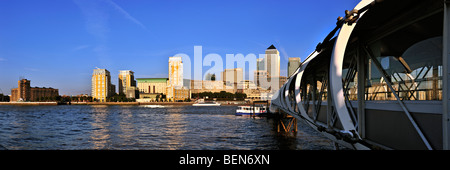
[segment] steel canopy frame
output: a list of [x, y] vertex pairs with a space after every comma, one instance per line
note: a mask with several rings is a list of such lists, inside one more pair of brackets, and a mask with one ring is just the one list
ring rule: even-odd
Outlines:
[[[360, 122], [361, 118], [354, 124], [350, 116], [351, 116], [347, 108], [343, 86], [342, 79], [342, 70], [346, 47], [349, 39], [354, 28], [356, 24], [348, 25], [344, 24], [341, 28], [334, 46], [330, 63], [330, 75], [331, 95], [337, 112], [342, 124], [345, 131], [356, 131], [356, 126], [364, 126], [364, 122]], [[387, 84], [394, 94], [406, 115], [428, 149], [431, 150], [432, 148], [428, 141], [420, 129], [403, 103], [396, 94], [390, 83], [385, 76], [385, 74], [381, 74], [386, 81]], [[362, 0], [354, 9], [359, 9], [373, 2], [374, 1], [368, 0]], [[364, 98], [358, 98], [359, 106], [362, 106]], [[365, 50], [375, 63], [377, 62], [369, 52], [364, 48]], [[381, 73], [383, 72], [380, 65], [376, 65], [380, 72]], [[358, 89], [363, 86], [358, 84]], [[444, 113], [448, 113], [445, 109], [444, 105]], [[359, 136], [364, 133], [358, 132]], [[364, 129], [359, 128], [359, 130], [364, 131]], [[448, 130], [448, 124], [447, 128], [444, 132]], [[359, 112], [363, 109], [358, 109]], [[450, 119], [446, 118], [447, 122]], [[448, 87], [446, 86], [444, 83], [444, 87]], [[364, 13], [360, 14], [363, 15]]]
[[[274, 96], [271, 104], [278, 108], [303, 121], [317, 131], [334, 141], [347, 147], [357, 149], [370, 149], [372, 144], [370, 140], [364, 140], [366, 137], [365, 126], [365, 107], [367, 103], [365, 101], [365, 83], [366, 75], [362, 73], [367, 67], [365, 58], [359, 57], [367, 56], [367, 59], [371, 58], [377, 68], [396, 98], [399, 105], [428, 149], [433, 149], [425, 136], [411, 115], [410, 111], [399, 97], [389, 81], [380, 64], [366, 47], [359, 43], [356, 53], [357, 56], [356, 61], [357, 65], [356, 69], [358, 73], [357, 81], [357, 97], [358, 101], [357, 120], [353, 120], [348, 108], [342, 79], [344, 58], [349, 39], [357, 23], [357, 19], [347, 24], [338, 25], [327, 37], [324, 41], [324, 45], [319, 44], [315, 51], [310, 54], [296, 71]], [[317, 119], [309, 116], [307, 110], [307, 105], [303, 106], [302, 91], [302, 78], [309, 63], [320, 55], [322, 47], [324, 47], [334, 35], [338, 29], [339, 31], [336, 37], [332, 48], [328, 75], [325, 77], [328, 79], [327, 86], [327, 124], [315, 120]], [[446, 0], [444, 4], [443, 55], [443, 62], [442, 66], [443, 70], [442, 103], [442, 113], [443, 149], [450, 150], [450, 115], [449, 110], [450, 102], [449, 79], [450, 73], [449, 69], [450, 65], [449, 57], [450, 53], [450, 0]], [[347, 15], [345, 20], [354, 17], [358, 18], [364, 14], [370, 4], [376, 3], [376, 0], [363, 0], [351, 11], [361, 11], [356, 15]], [[290, 104], [292, 100], [289, 93], [292, 86], [294, 86], [294, 99], [298, 110], [296, 110]], [[338, 129], [329, 126], [330, 124], [334, 125], [338, 119], [343, 127]], [[312, 93], [314, 98], [315, 92], [308, 92], [304, 89], [306, 93]], [[342, 140], [342, 135], [346, 135], [346, 140]], [[313, 106], [317, 100], [312, 100]], [[317, 84], [312, 86], [317, 89]], [[411, 86], [406, 88], [414, 88], [412, 84]], [[306, 102], [309, 102], [309, 96]], [[364, 56], [363, 53], [369, 54]], [[293, 76], [296, 76], [294, 80]]]
[[[332, 97], [333, 104], [338, 109], [334, 111], [337, 115], [345, 130], [338, 132], [342, 135], [349, 135], [355, 139], [361, 139], [356, 132], [355, 125], [349, 115], [343, 94], [342, 77], [342, 62], [348, 40], [356, 24], [342, 24], [339, 34], [337, 35], [337, 39], [333, 47], [331, 60], [337, 56], [343, 57], [341, 60], [337, 60], [340, 64], [341, 69], [333, 68], [331, 61], [330, 64], [330, 73], [327, 89], [328, 93], [333, 92], [337, 93], [328, 97], [328, 102]], [[321, 49], [319, 48], [319, 52], [317, 49], [307, 57], [298, 70], [297, 74], [292, 75], [297, 76], [295, 82], [289, 81], [287, 83], [295, 83], [295, 98], [299, 113], [295, 113], [290, 110], [289, 107], [284, 107], [287, 102], [285, 98], [287, 95], [286, 87], [292, 86], [289, 84], [284, 84], [282, 88], [275, 94], [272, 100], [271, 105], [277, 106], [280, 109], [291, 114], [291, 115], [304, 121], [316, 130], [320, 131], [323, 134], [334, 141], [339, 143], [347, 147], [357, 149], [370, 149], [365, 146], [357, 142], [352, 144], [341, 140], [337, 140], [336, 136], [332, 135], [325, 131], [319, 129], [321, 125], [316, 124], [317, 122], [308, 116], [307, 112], [303, 106], [300, 94], [300, 89], [303, 74], [309, 63], [312, 60], [320, 53]], [[375, 0], [363, 0], [355, 7], [356, 11], [365, 8]], [[339, 70], [340, 74], [336, 75], [332, 70]], [[349, 18], [345, 18], [345, 20], [353, 18], [351, 14]], [[338, 92], [342, 96], [336, 97]], [[331, 38], [329, 34], [326, 39]], [[330, 109], [328, 109], [328, 113], [330, 116]], [[336, 27], [334, 31], [340, 27]], [[333, 78], [335, 82], [331, 82]], [[329, 107], [332, 103], [328, 103]], [[364, 13], [362, 11], [361, 17]], [[333, 83], [339, 84], [337, 86]]]
[[[333, 100], [334, 105], [344, 130], [349, 132], [351, 131], [356, 132], [356, 127], [352, 120], [348, 111], [345, 99], [342, 81], [342, 70], [345, 52], [348, 41], [357, 23], [349, 25], [345, 23], [341, 28], [338, 35], [332, 52], [330, 64], [330, 69], [329, 71], [331, 96]], [[360, 9], [368, 5], [374, 1], [372, 0], [362, 0], [354, 9]], [[361, 16], [366, 12], [360, 14]]]
[[432, 148], [424, 134], [423, 135], [422, 131], [413, 118], [404, 103], [402, 102], [397, 94], [396, 90], [393, 88], [391, 83], [389, 80], [386, 76], [387, 74], [383, 69], [381, 65], [375, 57], [372, 52], [371, 53], [367, 47], [364, 47], [364, 49], [367, 54], [372, 60], [377, 69], [381, 74], [381, 75], [384, 79], [387, 85], [390, 89], [392, 92], [392, 93], [396, 98], [399, 105], [400, 105], [404, 112], [407, 117], [413, 126], [420, 137], [424, 143], [426, 145], [427, 149], [432, 150]]

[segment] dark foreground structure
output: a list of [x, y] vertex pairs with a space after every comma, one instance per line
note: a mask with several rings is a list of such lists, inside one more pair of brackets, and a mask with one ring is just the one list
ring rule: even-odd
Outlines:
[[450, 38], [449, 33], [450, 3], [442, 0], [423, 1], [419, 0], [387, 0], [383, 1], [363, 0], [351, 11], [346, 11], [346, 16], [339, 20], [335, 29], [318, 45], [316, 50], [307, 57], [296, 71], [280, 89], [271, 102], [271, 110], [281, 110], [303, 121], [335, 142], [352, 149], [450, 149], [449, 112], [450, 97], [448, 89], [449, 85], [449, 56]]

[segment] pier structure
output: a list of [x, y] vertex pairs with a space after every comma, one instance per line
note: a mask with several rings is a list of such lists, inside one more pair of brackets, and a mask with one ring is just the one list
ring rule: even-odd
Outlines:
[[297, 119], [291, 115], [282, 111], [275, 114], [275, 121], [278, 134], [279, 133], [284, 133], [288, 135], [292, 135], [291, 134], [295, 136], [298, 130], [297, 125]]
[[274, 96], [271, 101], [270, 110], [280, 110], [303, 122], [338, 144], [353, 149], [421, 149], [430, 150], [450, 149], [450, 115], [449, 111], [450, 99], [449, 85], [450, 67], [449, 55], [450, 43], [450, 2], [439, 0], [426, 1], [414, 0], [362, 0], [353, 10], [345, 11], [344, 17], [339, 17], [336, 26], [303, 62]]

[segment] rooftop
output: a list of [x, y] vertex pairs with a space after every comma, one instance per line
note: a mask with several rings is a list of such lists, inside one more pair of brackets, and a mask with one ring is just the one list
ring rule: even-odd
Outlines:
[[159, 83], [157, 82], [163, 83], [167, 82], [168, 78], [136, 78], [137, 82], [140, 83]]
[[273, 44], [271, 46], [266, 49], [276, 49]]

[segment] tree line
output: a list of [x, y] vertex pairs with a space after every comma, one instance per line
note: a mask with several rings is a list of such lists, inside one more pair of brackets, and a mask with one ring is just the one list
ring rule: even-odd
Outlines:
[[[93, 102], [98, 101], [91, 96], [54, 96], [52, 97], [42, 97], [37, 99], [38, 102]], [[106, 101], [109, 102], [133, 102], [137, 101], [133, 98], [125, 98], [127, 97], [123, 94], [116, 94], [110, 97], [107, 97]]]

